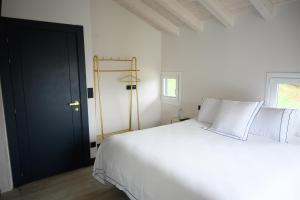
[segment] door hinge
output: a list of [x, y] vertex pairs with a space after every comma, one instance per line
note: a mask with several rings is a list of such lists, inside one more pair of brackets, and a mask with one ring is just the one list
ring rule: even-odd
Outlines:
[[7, 37], [6, 39], [6, 43], [8, 44], [9, 43], [9, 39]]
[[17, 112], [15, 108], [14, 110], [14, 114], [15, 116]]

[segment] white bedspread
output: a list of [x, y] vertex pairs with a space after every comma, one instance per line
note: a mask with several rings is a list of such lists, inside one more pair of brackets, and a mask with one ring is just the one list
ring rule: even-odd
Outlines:
[[189, 120], [184, 122], [114, 136], [104, 141], [99, 148], [94, 167], [94, 177], [102, 183], [109, 182], [126, 192], [130, 199], [135, 200], [259, 200], [300, 200], [300, 146], [288, 144], [281, 144], [268, 139], [257, 136], [249, 136], [248, 141], [241, 141], [216, 134], [200, 128], [200, 124], [195, 120]]

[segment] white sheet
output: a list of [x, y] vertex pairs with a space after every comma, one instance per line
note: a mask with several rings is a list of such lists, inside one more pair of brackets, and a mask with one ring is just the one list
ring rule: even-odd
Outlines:
[[114, 136], [104, 141], [99, 148], [94, 167], [94, 177], [101, 182], [109, 181], [125, 192], [133, 200], [245, 200], [300, 200], [300, 145], [283, 144], [258, 136], [249, 136], [248, 141], [242, 141], [216, 134], [200, 128], [200, 124], [195, 120], [189, 120], [184, 122]]

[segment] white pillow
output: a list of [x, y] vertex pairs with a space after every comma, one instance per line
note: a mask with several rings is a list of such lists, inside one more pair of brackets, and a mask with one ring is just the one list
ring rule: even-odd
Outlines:
[[286, 142], [290, 144], [295, 144], [300, 145], [300, 110], [293, 110], [290, 116], [291, 116], [289, 122], [288, 131], [287, 135]]
[[206, 98], [202, 104], [198, 114], [198, 121], [212, 124], [219, 109], [221, 103], [221, 99], [210, 98]]
[[279, 142], [285, 142], [287, 137], [287, 133], [290, 119], [290, 117], [292, 110], [288, 109], [282, 109], [274, 108], [262, 107], [254, 119], [249, 132], [250, 134], [262, 136], [270, 138]]
[[222, 100], [219, 110], [218, 114], [217, 114], [212, 126], [209, 130], [223, 135], [232, 137], [237, 139], [246, 140], [247, 138], [250, 127], [253, 120], [263, 103], [264, 102], [244, 102], [236, 101]]

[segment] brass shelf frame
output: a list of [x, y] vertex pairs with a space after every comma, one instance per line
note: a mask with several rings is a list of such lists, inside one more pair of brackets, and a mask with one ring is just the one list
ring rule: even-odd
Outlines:
[[[96, 137], [102, 141], [106, 138], [112, 135], [119, 134], [130, 131], [132, 131], [132, 122], [133, 96], [133, 92], [132, 86], [131, 89], [130, 88], [129, 117], [128, 128], [126, 129], [108, 133], [104, 133], [104, 127], [102, 107], [101, 90], [101, 86], [100, 81], [101, 73], [110, 72], [128, 72], [130, 76], [131, 77], [129, 82], [131, 86], [135, 83], [136, 87], [135, 91], [136, 93], [136, 108], [137, 120], [138, 130], [140, 130], [140, 119], [139, 108], [138, 85], [138, 72], [140, 71], [137, 67], [137, 61], [136, 57], [132, 57], [131, 59], [109, 58], [103, 58], [105, 57], [99, 58], [96, 54], [93, 59], [93, 75], [94, 79], [95, 101], [95, 108], [96, 120], [97, 118], [97, 103], [99, 106], [99, 113], [101, 129], [101, 138]], [[130, 62], [130, 69], [104, 69], [100, 67], [100, 63], [104, 61], [105, 62]]]
[[103, 70], [94, 70], [94, 72], [98, 72], [96, 71], [101, 72], [130, 72], [141, 71], [139, 69], [135, 70], [129, 69], [120, 69], [122, 70], [115, 69], [111, 70], [107, 70], [101, 69]]

